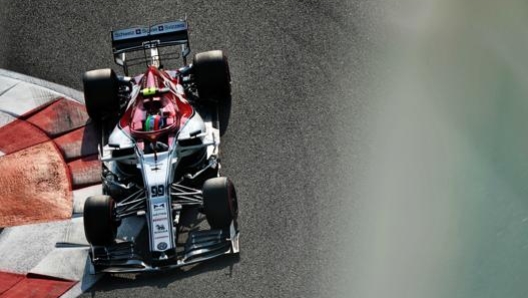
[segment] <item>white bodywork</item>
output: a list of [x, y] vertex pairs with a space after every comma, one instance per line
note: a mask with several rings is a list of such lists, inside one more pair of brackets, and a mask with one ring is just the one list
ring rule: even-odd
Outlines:
[[[111, 172], [123, 174], [119, 169], [119, 163], [131, 165], [135, 164], [142, 174], [147, 198], [147, 210], [137, 215], [144, 215], [150, 232], [150, 247], [151, 251], [163, 252], [176, 246], [176, 232], [173, 228], [177, 222], [179, 215], [174, 216], [174, 225], [172, 214], [178, 212], [181, 206], [173, 206], [171, 198], [171, 186], [174, 182], [175, 170], [181, 158], [206, 147], [206, 155], [203, 162], [204, 167], [217, 166], [218, 147], [220, 143], [219, 130], [213, 126], [211, 116], [206, 114], [204, 118], [195, 110], [193, 115], [178, 132], [174, 142], [168, 151], [146, 154], [136, 146], [136, 141], [117, 125], [108, 138], [108, 144], [103, 147], [101, 158], [105, 165]], [[195, 146], [179, 146], [178, 141], [186, 140], [199, 137], [203, 144]], [[113, 157], [114, 150], [124, 150], [134, 148], [134, 153], [126, 156]], [[188, 173], [192, 175], [196, 173]]]
[[[143, 232], [146, 227], [149, 235], [149, 251], [135, 248], [137, 244], [146, 244], [132, 236], [117, 237], [111, 245], [91, 245], [90, 255], [95, 272], [140, 272], [170, 269], [204, 261], [221, 255], [239, 252], [239, 233], [235, 216], [236, 195], [233, 184], [225, 177], [220, 177], [220, 165], [218, 158], [220, 139], [220, 115], [223, 125], [227, 125], [226, 115], [219, 112], [225, 108], [208, 96], [200, 97], [206, 89], [214, 92], [215, 86], [201, 87], [197, 79], [198, 62], [188, 65], [186, 58], [190, 52], [186, 20], [178, 20], [150, 26], [142, 26], [112, 31], [112, 48], [115, 62], [122, 67], [126, 77], [119, 77], [118, 91], [119, 109], [112, 110], [112, 115], [105, 115], [102, 120], [102, 136], [99, 150], [103, 167], [102, 172], [103, 194], [113, 199], [112, 217], [117, 225], [124, 219], [133, 219], [143, 225], [136, 230]], [[201, 208], [211, 226], [209, 230], [195, 229], [186, 233], [186, 242], [182, 249], [176, 249], [181, 216], [187, 206]], [[176, 70], [162, 70], [159, 47], [179, 46], [184, 66]], [[230, 226], [215, 224], [215, 210], [206, 211], [209, 202], [224, 198], [231, 209]], [[133, 78], [128, 76], [128, 68], [138, 64], [135, 58], [127, 59], [128, 52], [144, 51], [146, 66], [154, 69]], [[114, 120], [122, 120], [125, 127], [110, 127]], [[227, 195], [221, 187], [219, 181], [227, 181]], [[124, 119], [112, 119], [116, 112], [122, 114]], [[220, 51], [212, 51], [214, 60]], [[228, 75], [227, 60], [223, 62]], [[231, 99], [229, 94], [225, 94], [229, 104]], [[225, 194], [221, 195], [216, 190], [221, 189]], [[123, 224], [117, 233], [124, 231]]]

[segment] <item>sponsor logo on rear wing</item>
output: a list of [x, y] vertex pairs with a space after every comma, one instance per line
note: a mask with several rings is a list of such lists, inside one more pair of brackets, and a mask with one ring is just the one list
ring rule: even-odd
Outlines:
[[112, 40], [115, 41], [125, 40], [129, 39], [133, 39], [141, 37], [147, 37], [149, 34], [149, 28], [147, 27], [139, 27], [137, 28], [131, 28], [112, 31]]
[[187, 23], [184, 21], [175, 21], [171, 22], [154, 25], [150, 27], [137, 27], [118, 30], [112, 31], [112, 40], [116, 41], [139, 38], [141, 37], [154, 36], [161, 34], [171, 33], [175, 32], [186, 31], [187, 29]]
[[162, 34], [167, 33], [177, 32], [187, 30], [187, 23], [184, 21], [173, 21], [175, 22], [170, 22], [156, 25], [151, 27], [150, 30], [150, 35]]
[[117, 30], [111, 32], [113, 53], [131, 50], [136, 50], [143, 47], [147, 43], [157, 41], [160, 46], [180, 43], [184, 43], [188, 41], [187, 28], [187, 21], [173, 21], [171, 22], [157, 24], [149, 27], [145, 26], [141, 26]]

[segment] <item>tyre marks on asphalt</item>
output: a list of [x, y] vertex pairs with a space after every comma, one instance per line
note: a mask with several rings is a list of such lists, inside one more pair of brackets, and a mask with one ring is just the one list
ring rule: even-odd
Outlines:
[[26, 119], [26, 121], [34, 125], [46, 133], [50, 138], [54, 138], [72, 130], [79, 128], [85, 125], [88, 120], [88, 116], [85, 109], [84, 105], [64, 98], [60, 98], [38, 108], [35, 111], [28, 113], [29, 115], [22, 116], [21, 119]]

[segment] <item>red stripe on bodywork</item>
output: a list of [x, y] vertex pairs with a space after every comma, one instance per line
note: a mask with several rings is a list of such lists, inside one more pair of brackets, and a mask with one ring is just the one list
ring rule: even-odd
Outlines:
[[[141, 93], [134, 99], [135, 101], [124, 114], [119, 123], [124, 132], [130, 134], [136, 139], [153, 141], [157, 139], [161, 136], [179, 130], [192, 116], [194, 112], [193, 108], [182, 95], [177, 94], [175, 83], [178, 83], [178, 79], [171, 81], [169, 75], [163, 71], [151, 66], [142, 77], [140, 83], [142, 88], [156, 88], [160, 86], [164, 86], [168, 83], [172, 90], [162, 94], [158, 97], [153, 98], [149, 97], [144, 97]], [[158, 111], [148, 111], [143, 102], [145, 100], [149, 101], [155, 99], [159, 100], [166, 120], [165, 127], [155, 129], [151, 131], [144, 131], [135, 129], [133, 123], [137, 123], [146, 120], [148, 113], [153, 113]]]

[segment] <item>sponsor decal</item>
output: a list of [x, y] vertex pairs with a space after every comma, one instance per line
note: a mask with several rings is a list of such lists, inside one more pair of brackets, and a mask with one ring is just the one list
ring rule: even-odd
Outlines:
[[170, 30], [180, 29], [184, 29], [186, 28], [186, 24], [183, 22], [179, 22], [175, 23], [170, 23], [165, 25], [165, 29]]
[[164, 211], [165, 207], [165, 203], [160, 203], [162, 204], [155, 204], [153, 205], [153, 209], [156, 210], [163, 209]]
[[151, 189], [151, 196], [154, 197], [164, 196], [165, 190], [164, 185], [159, 185], [155, 186], [152, 186]]
[[168, 245], [168, 244], [164, 242], [160, 242], [157, 246], [158, 251], [159, 250], [163, 250], [167, 249]]
[[174, 22], [170, 23], [166, 23], [161, 25], [156, 25], [155, 27], [151, 27], [150, 32], [156, 34], [156, 33], [167, 32], [181, 31], [187, 29], [187, 26], [185, 22]]
[[114, 38], [123, 38], [131, 35], [138, 34], [133, 31], [117, 31], [119, 32], [114, 32]]
[[121, 40], [126, 39], [135, 38], [139, 36], [146, 36], [150, 34], [158, 34], [179, 31], [187, 30], [187, 26], [185, 22], [172, 22], [170, 23], [166, 23], [154, 26], [150, 28], [147, 27], [143, 28], [132, 28], [115, 31], [113, 32], [113, 36], [114, 40]]
[[165, 212], [154, 212], [152, 216], [154, 217], [161, 216], [165, 216], [166, 218], [167, 213]]
[[166, 229], [165, 225], [163, 224], [157, 224], [155, 225], [158, 232], [159, 231], [165, 231]]
[[157, 218], [153, 219], [154, 222], [159, 221], [166, 221], [167, 220], [166, 217], [161, 217], [163, 218]]
[[148, 28], [129, 28], [131, 29], [126, 29], [115, 31], [113, 32], [113, 36], [114, 40], [120, 40], [134, 38], [138, 35], [145, 35], [149, 33], [149, 32]]

